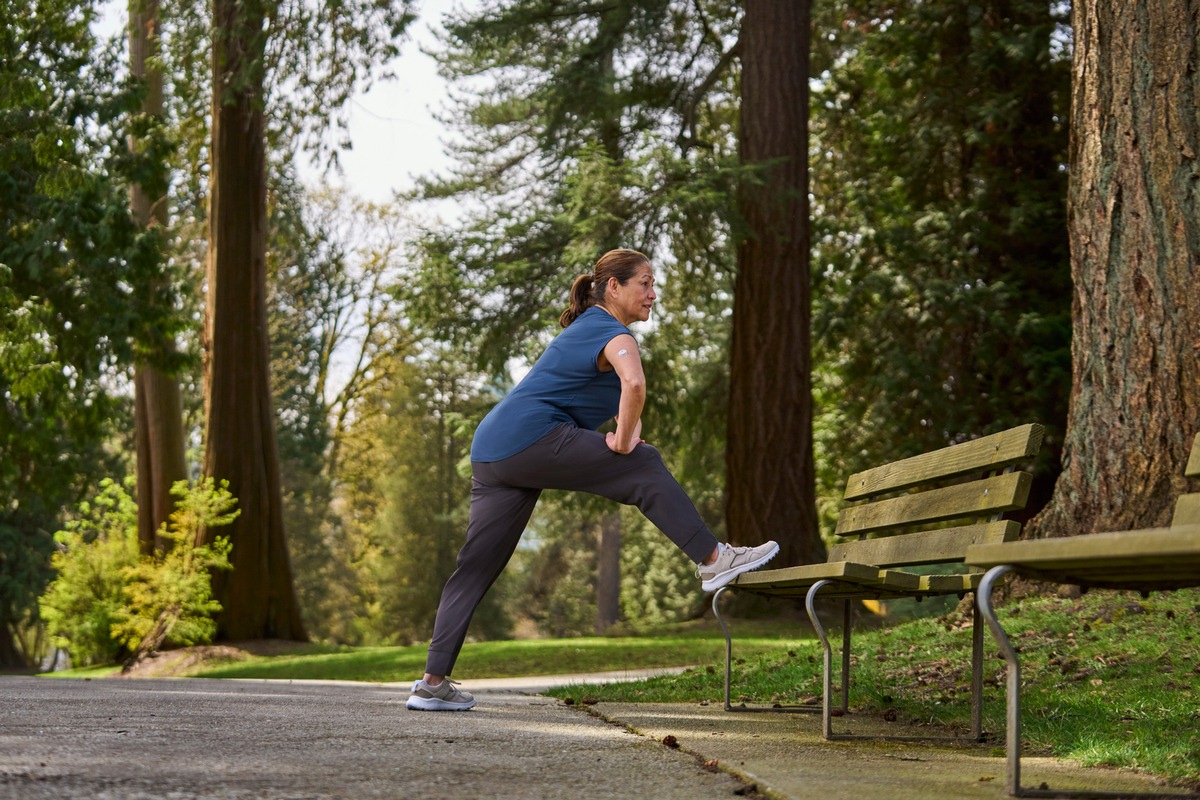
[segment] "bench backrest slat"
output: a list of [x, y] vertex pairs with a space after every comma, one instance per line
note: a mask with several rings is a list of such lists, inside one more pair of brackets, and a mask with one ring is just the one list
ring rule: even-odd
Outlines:
[[1040, 450], [1045, 428], [1039, 424], [1028, 424], [1019, 427], [854, 474], [848, 479], [844, 496], [847, 501], [864, 499], [882, 493], [893, 492], [923, 483], [992, 470], [999, 471], [1011, 465], [1031, 459]]
[[[1182, 494], [1177, 500], [1171, 523], [1171, 527], [1200, 524], [1200, 493]], [[1200, 433], [1197, 433], [1193, 441], [1189, 459], [1184, 471], [1187, 477], [1200, 477]]]
[[963, 560], [965, 550], [969, 545], [1010, 541], [1019, 538], [1021, 524], [1009, 519], [967, 526], [924, 531], [861, 541], [852, 541], [833, 545], [829, 550], [828, 561], [851, 561], [887, 567], [900, 567], [922, 564], [951, 563]]
[[868, 564], [889, 568], [962, 562], [970, 545], [1006, 541], [1020, 537], [1020, 523], [1001, 519], [1004, 513], [1026, 507], [1033, 476], [1013, 469], [1017, 464], [1030, 461], [1040, 449], [1045, 429], [1039, 424], [1029, 424], [857, 473], [848, 480], [844, 499], [850, 504], [840, 512], [834, 533], [844, 539], [830, 548], [828, 560]]
[[1027, 500], [1032, 479], [1030, 473], [1014, 472], [963, 483], [895, 497], [846, 508], [840, 513], [835, 533], [842, 536], [869, 532], [874, 533], [970, 517], [987, 517], [1023, 508]]
[[1181, 495], [1177, 500], [1170, 527], [1179, 527], [1187, 525], [1200, 525], [1200, 492]]

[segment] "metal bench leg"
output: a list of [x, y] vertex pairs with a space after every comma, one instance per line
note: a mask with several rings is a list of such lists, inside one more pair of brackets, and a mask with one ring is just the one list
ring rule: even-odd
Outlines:
[[724, 707], [726, 711], [732, 711], [731, 698], [731, 659], [732, 643], [729, 630], [720, 612], [719, 601], [722, 594], [730, 587], [726, 586], [718, 589], [714, 594], [712, 602], [712, 607], [716, 618], [719, 623], [724, 635], [726, 645], [725, 654], [724, 697]]
[[[827, 580], [821, 580], [812, 585], [806, 595], [806, 608], [811, 622], [821, 642], [823, 649], [823, 698], [822, 721], [822, 736], [827, 740], [832, 738], [830, 698], [832, 687], [831, 683], [832, 653], [830, 644], [816, 612], [815, 605], [815, 597], [819, 590], [832, 582]], [[843, 691], [845, 691], [847, 682], [843, 675]]]
[[978, 602], [972, 604], [973, 617], [972, 622], [972, 708], [971, 737], [976, 741], [982, 741], [983, 685], [983, 667], [984, 625]]
[[995, 583], [999, 578], [1013, 570], [1012, 566], [1003, 565], [991, 568], [985, 575], [976, 593], [976, 603], [978, 610], [986, 620], [991, 633], [1007, 663], [1007, 708], [1006, 741], [1007, 763], [1007, 789], [1010, 796], [1021, 796], [1020, 775], [1020, 667], [1018, 657], [996, 617], [991, 601], [991, 594]]
[[842, 689], [842, 696], [841, 709], [844, 714], [848, 713], [848, 697], [850, 681], [851, 653], [850, 645], [851, 641], [852, 626], [851, 611], [853, 602], [849, 599], [843, 599], [843, 628], [841, 685]]

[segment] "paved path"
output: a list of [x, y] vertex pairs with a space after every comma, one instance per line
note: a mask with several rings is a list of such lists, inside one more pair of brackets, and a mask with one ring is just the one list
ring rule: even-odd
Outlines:
[[[716, 705], [598, 704], [587, 711], [534, 695], [552, 683], [584, 681], [580, 678], [471, 681], [480, 707], [467, 713], [423, 713], [406, 711], [407, 686], [309, 682], [177, 680], [74, 680], [0, 676], [0, 799], [93, 798], [104, 800], [281, 799], [472, 798], [637, 798], [696, 800], [741, 796], [817, 800], [941, 800], [945, 798], [1005, 799], [1003, 750], [977, 746], [959, 748], [873, 742], [823, 742], [817, 714], [729, 714]], [[1078, 768], [1053, 759], [1025, 759], [1026, 785], [1044, 781], [1056, 789], [1163, 791], [1154, 781], [1125, 771]], [[872, 721], [845, 717], [838, 724], [867, 733]], [[662, 746], [667, 735], [677, 739], [679, 750]]]
[[656, 798], [690, 800], [731, 797], [744, 785], [726, 773], [704, 771], [696, 759], [547, 698], [519, 694], [501, 687], [480, 690], [480, 708], [468, 713], [424, 713], [405, 710], [406, 687], [201, 680], [77, 680], [0, 677], [0, 798], [19, 800], [90, 798], [118, 800], [216, 798], [348, 798]]

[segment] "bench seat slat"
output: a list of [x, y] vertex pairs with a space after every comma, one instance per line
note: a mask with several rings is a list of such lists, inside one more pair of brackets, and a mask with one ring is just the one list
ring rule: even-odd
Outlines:
[[984, 573], [962, 573], [939, 575], [921, 575], [894, 569], [890, 570], [851, 562], [834, 562], [743, 574], [732, 584], [741, 590], [776, 597], [803, 597], [814, 584], [823, 580], [833, 582], [819, 592], [821, 597], [835, 599], [874, 598], [893, 598], [961, 594], [974, 591]]
[[1200, 560], [1189, 565], [1184, 565], [1167, 570], [1155, 565], [1148, 565], [1144, 572], [1137, 571], [1137, 567], [1127, 568], [1110, 565], [1093, 568], [1080, 567], [1076, 568], [1056, 566], [1045, 570], [1033, 565], [1020, 564], [1019, 571], [1022, 576], [1051, 583], [1075, 585], [1086, 588], [1141, 591], [1170, 590], [1185, 588], [1200, 587]]
[[869, 531], [880, 531], [973, 516], [989, 516], [1023, 508], [1027, 500], [1032, 478], [1029, 473], [1013, 472], [980, 480], [887, 499], [847, 508], [840, 513], [835, 533], [842, 536]]
[[872, 598], [910, 596], [919, 589], [921, 576], [897, 570], [881, 569], [877, 566], [847, 562], [827, 562], [741, 574], [732, 585], [742, 590], [773, 596], [796, 597], [804, 596], [813, 585], [820, 581], [834, 582], [822, 591], [822, 597], [850, 598], [855, 597]]
[[1010, 563], [1049, 564], [1114, 560], [1123, 564], [1142, 556], [1157, 558], [1168, 556], [1200, 558], [1200, 525], [1109, 532], [1043, 539], [1016, 541], [999, 544], [982, 544], [968, 548], [966, 559], [969, 564], [980, 567], [989, 567]]
[[983, 577], [984, 572], [971, 572], [943, 575], [922, 575], [918, 589], [922, 594], [935, 595], [964, 594], [975, 591]]
[[[884, 573], [888, 572], [875, 565], [843, 561], [825, 562], [744, 573], [737, 578], [734, 584], [740, 588], [752, 590], [756, 585], [774, 584], [784, 586], [801, 587], [805, 589], [820, 580], [843, 580], [859, 584], [879, 584], [886, 580]], [[916, 587], [916, 581], [912, 581], [912, 586]]]
[[[1040, 448], [1044, 434], [1044, 426], [1035, 423], [1021, 426], [1013, 429], [856, 473], [848, 478], [844, 497], [847, 501], [863, 499], [885, 492], [893, 492], [926, 482], [942, 480], [976, 472], [995, 471], [1032, 458]], [[1200, 470], [1200, 456], [1196, 456], [1198, 464]]]
[[859, 541], [844, 542], [830, 547], [828, 556], [831, 561], [851, 561], [889, 567], [958, 562], [962, 561], [969, 545], [1015, 540], [1020, 534], [1021, 524], [1011, 519], [972, 525], [918, 532]]
[[1050, 581], [1091, 587], [1148, 590], [1157, 586], [1168, 587], [1200, 585], [1200, 524], [1188, 526], [1099, 533], [1049, 539], [1021, 541], [973, 546], [967, 550], [967, 563], [981, 568], [1013, 563], [1025, 575]]

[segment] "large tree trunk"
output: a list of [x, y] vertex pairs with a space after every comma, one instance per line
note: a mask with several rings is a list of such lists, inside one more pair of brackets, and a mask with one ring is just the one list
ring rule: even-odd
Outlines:
[[[137, 458], [138, 530], [139, 548], [145, 556], [164, 544], [155, 535], [174, 509], [174, 497], [169, 493], [174, 483], [186, 478], [186, 466], [181, 394], [177, 379], [150, 361], [143, 360], [135, 365], [135, 423]], [[161, 118], [163, 114], [163, 76], [155, 61], [160, 50], [158, 0], [129, 0], [129, 40], [131, 73], [145, 82], [142, 114]], [[130, 202], [134, 217], [143, 229], [167, 226], [167, 169], [155, 165], [155, 176], [144, 183], [131, 185]], [[160, 336], [160, 341], [141, 342], [145, 350], [170, 357], [176, 350], [171, 336]], [[135, 154], [141, 144], [131, 137], [129, 147]], [[152, 289], [150, 297], [158, 293]]]
[[231, 536], [233, 572], [213, 575], [214, 595], [224, 608], [218, 616], [218, 639], [231, 640], [262, 638], [306, 639], [295, 595], [284, 532], [278, 456], [270, 389], [266, 307], [266, 171], [263, 105], [264, 7], [255, 1], [219, 0], [214, 1], [213, 52], [212, 164], [210, 181], [206, 327], [206, 427], [205, 474], [228, 482], [242, 515], [230, 526], [218, 532]]
[[781, 564], [807, 563], [824, 558], [824, 550], [817, 524], [812, 432], [808, 184], [807, 145], [810, 0], [747, 0], [739, 45], [742, 60], [740, 154], [744, 164], [779, 161], [767, 170], [763, 184], [744, 185], [738, 194], [739, 209], [748, 229], [738, 248], [731, 354], [731, 385], [728, 417], [726, 518], [729, 537], [736, 544], [752, 544], [775, 538], [781, 543]]
[[1175, 496], [1184, 488], [1182, 473], [1200, 417], [1200, 194], [1197, 179], [1200, 144], [1200, 74], [1197, 70], [1200, 0], [1153, 0], [1141, 4], [1115, 0], [1076, 0], [1073, 10], [1075, 38], [1069, 204], [1069, 225], [1073, 281], [1073, 383], [1061, 474], [1050, 504], [1027, 528], [1029, 537], [1044, 537], [1168, 524]]

